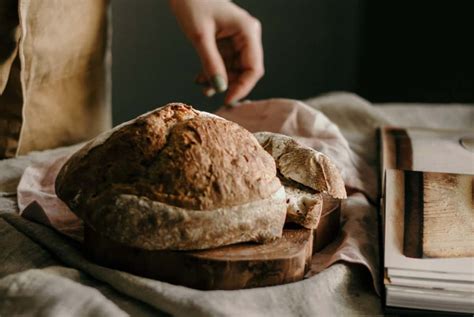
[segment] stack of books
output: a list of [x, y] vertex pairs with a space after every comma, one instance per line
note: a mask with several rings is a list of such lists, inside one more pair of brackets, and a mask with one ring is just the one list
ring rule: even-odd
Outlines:
[[474, 139], [474, 131], [439, 131], [424, 129], [403, 129], [386, 127], [381, 129], [381, 173], [382, 179], [381, 208], [381, 222], [384, 274], [385, 304], [387, 308], [419, 309], [433, 311], [467, 313], [474, 314], [474, 151], [463, 146], [463, 140]]

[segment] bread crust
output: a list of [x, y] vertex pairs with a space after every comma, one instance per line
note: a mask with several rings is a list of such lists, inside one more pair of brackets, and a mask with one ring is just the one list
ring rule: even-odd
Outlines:
[[172, 205], [199, 210], [220, 208], [226, 206], [233, 206], [268, 197], [282, 186], [276, 177], [276, 169], [274, 160], [261, 147], [251, 133], [234, 123], [224, 120], [205, 117], [198, 117], [193, 119], [177, 123], [171, 130], [167, 143], [149, 169], [151, 179], [161, 181], [156, 185], [150, 185], [156, 195], [153, 200], [165, 202]]
[[[286, 207], [284, 199], [270, 198], [283, 188], [276, 175], [275, 161], [260, 145], [252, 134], [235, 123], [197, 111], [185, 104], [173, 103], [143, 115], [93, 139], [71, 157], [62, 168], [56, 180], [56, 193], [74, 212], [96, 230], [123, 243], [149, 249], [198, 249], [245, 241], [267, 241], [281, 236]], [[254, 206], [247, 211], [248, 219], [253, 219], [256, 225], [250, 227], [252, 234], [246, 229], [243, 218], [235, 216], [245, 206]], [[227, 235], [222, 229], [223, 237], [219, 239], [204, 231], [214, 229], [218, 224], [229, 227]], [[191, 229], [178, 226], [203, 226], [201, 236]], [[187, 220], [195, 218], [208, 220], [193, 224]], [[258, 204], [264, 201], [269, 204], [267, 210]], [[186, 219], [181, 222], [172, 222], [176, 217]], [[237, 229], [240, 220], [242, 227], [240, 236]], [[207, 218], [196, 216], [208, 212]], [[233, 216], [223, 210], [234, 210]], [[164, 217], [169, 217], [171, 225], [167, 224]], [[181, 232], [179, 237], [172, 235], [177, 232]], [[263, 215], [269, 220], [264, 222]], [[165, 242], [166, 238], [174, 242]]]
[[131, 246], [148, 250], [197, 250], [250, 241], [261, 243], [269, 242], [281, 237], [286, 213], [285, 192], [282, 186], [277, 192], [267, 198], [232, 207], [223, 207], [212, 210], [194, 210], [168, 205], [142, 196], [117, 194], [105, 192], [95, 200], [96, 209], [86, 214], [84, 220], [98, 232], [119, 242]]
[[347, 198], [344, 182], [338, 169], [326, 155], [306, 146], [300, 144], [290, 137], [280, 134], [268, 132], [259, 132], [254, 134], [257, 139], [262, 146], [274, 159], [279, 172], [282, 176], [320, 192], [328, 194], [334, 198], [341, 199]]

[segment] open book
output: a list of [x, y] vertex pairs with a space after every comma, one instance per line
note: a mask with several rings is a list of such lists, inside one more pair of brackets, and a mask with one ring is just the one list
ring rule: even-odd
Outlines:
[[474, 208], [473, 204], [474, 186], [474, 153], [471, 148], [463, 146], [463, 140], [474, 139], [474, 131], [446, 131], [412, 128], [404, 129], [386, 127], [381, 129], [381, 172], [382, 182], [381, 207], [382, 230], [384, 253], [384, 278], [386, 306], [469, 313], [474, 313]]

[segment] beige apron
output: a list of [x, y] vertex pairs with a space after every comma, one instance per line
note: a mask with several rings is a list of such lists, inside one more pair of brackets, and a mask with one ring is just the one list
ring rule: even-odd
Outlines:
[[110, 90], [110, 66], [111, 62], [110, 45], [109, 9], [108, 0], [0, 0], [0, 158], [24, 154], [33, 150], [41, 150], [71, 144], [88, 139], [111, 127]]

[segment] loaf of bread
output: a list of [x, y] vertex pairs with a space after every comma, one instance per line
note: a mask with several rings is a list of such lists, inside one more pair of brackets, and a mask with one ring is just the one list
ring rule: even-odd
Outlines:
[[266, 132], [259, 132], [254, 134], [261, 145], [274, 159], [276, 163], [279, 178], [284, 186], [287, 198], [287, 216], [286, 221], [296, 223], [306, 228], [313, 229], [317, 228], [321, 215], [324, 198], [325, 194], [337, 199], [344, 199], [347, 195], [342, 177], [338, 169], [326, 155], [306, 146], [300, 144], [292, 138], [281, 134]]
[[285, 191], [276, 174], [275, 160], [260, 145], [251, 133], [234, 123], [206, 113], [197, 111], [185, 104], [173, 103], [145, 114], [93, 139], [70, 158], [62, 168], [56, 180], [56, 193], [84, 222], [94, 230], [118, 242], [131, 246], [149, 250], [181, 250], [202, 249], [248, 241], [265, 242], [273, 240], [281, 236], [287, 209]]

